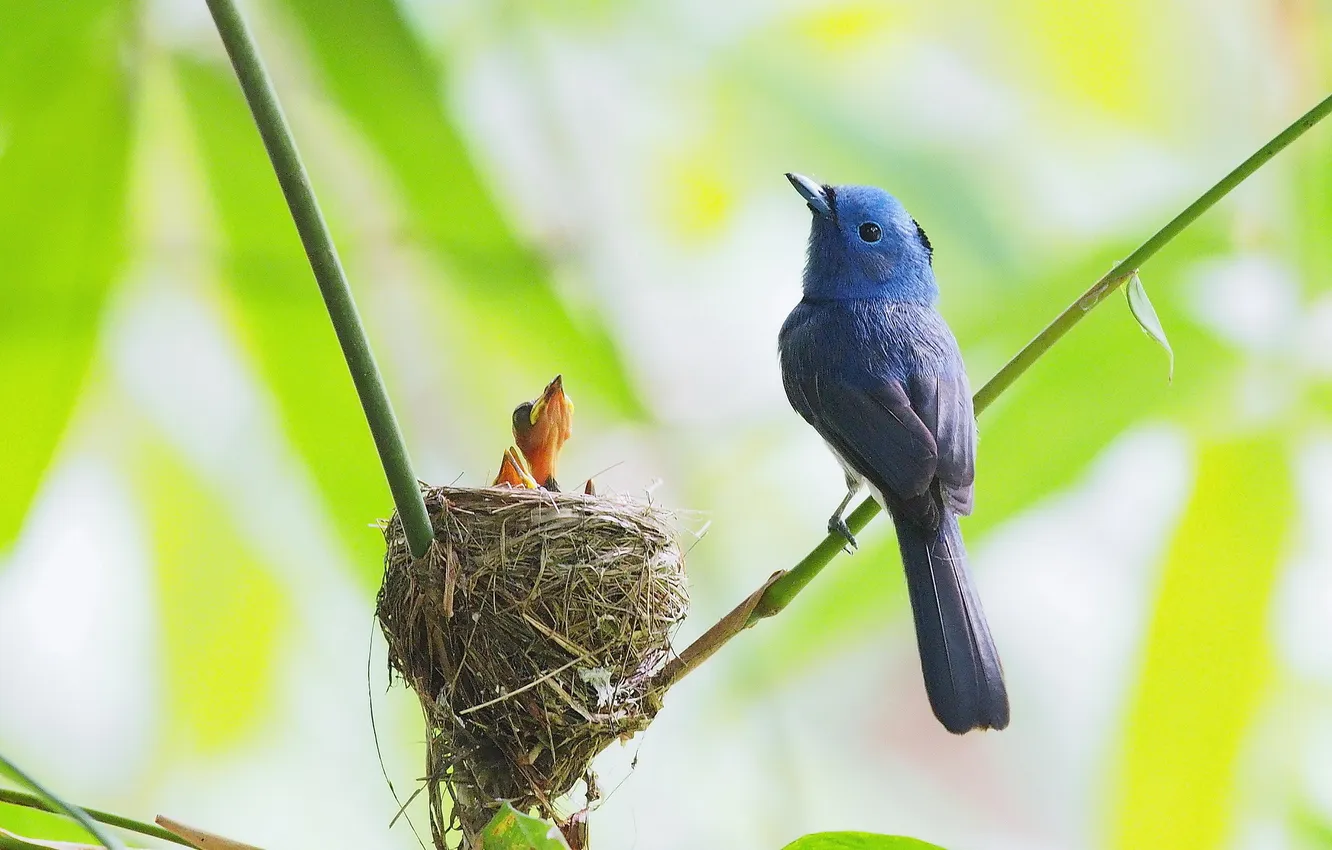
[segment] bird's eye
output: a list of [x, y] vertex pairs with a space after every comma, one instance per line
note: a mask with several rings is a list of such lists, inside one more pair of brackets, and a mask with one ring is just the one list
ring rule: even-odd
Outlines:
[[873, 222], [865, 222], [860, 225], [859, 230], [859, 235], [862, 240], [868, 243], [873, 243], [879, 241], [882, 237], [882, 231], [879, 225]]

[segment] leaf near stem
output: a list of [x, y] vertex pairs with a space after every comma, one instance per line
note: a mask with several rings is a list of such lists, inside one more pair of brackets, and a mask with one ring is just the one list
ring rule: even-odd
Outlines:
[[1126, 283], [1125, 290], [1129, 308], [1143, 331], [1162, 347], [1168, 355], [1168, 382], [1173, 382], [1174, 356], [1173, 351], [1159, 318], [1147, 294], [1136, 269]]

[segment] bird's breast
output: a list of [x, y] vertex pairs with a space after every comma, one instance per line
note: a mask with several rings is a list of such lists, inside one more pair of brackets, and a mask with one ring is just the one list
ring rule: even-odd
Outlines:
[[948, 372], [961, 363], [955, 340], [942, 318], [930, 305], [876, 300], [851, 301], [803, 302], [791, 312], [779, 336], [779, 345], [784, 369], [800, 368], [828, 376], [861, 382], [867, 379], [904, 381], [911, 374]]

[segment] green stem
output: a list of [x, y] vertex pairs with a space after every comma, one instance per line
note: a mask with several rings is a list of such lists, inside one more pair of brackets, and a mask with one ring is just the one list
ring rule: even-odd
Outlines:
[[[159, 826], [91, 808], [80, 807], [95, 821], [137, 833], [173, 842], [190, 848], [190, 843], [173, 833]], [[41, 798], [34, 795], [8, 789], [0, 789], [0, 802], [55, 813], [60, 811]]]
[[126, 850], [125, 846], [118, 838], [101, 827], [85, 810], [64, 801], [36, 780], [24, 772], [0, 754], [0, 772], [6, 773], [19, 783], [29, 788], [50, 807], [46, 810], [67, 815], [76, 821], [104, 846], [110, 850]]
[[343, 269], [281, 107], [248, 29], [233, 0], [206, 0], [270, 158], [307, 255], [353, 379], [413, 555], [421, 558], [427, 551], [434, 534], [402, 436]]
[[1151, 257], [1222, 198], [1282, 150], [1332, 112], [1332, 94], [1249, 157], [1163, 227], [1083, 294], [1008, 362], [1001, 370], [974, 395], [974, 406], [978, 414], [988, 406], [1097, 304], [1121, 285]]
[[[1329, 96], [1240, 164], [1093, 285], [1012, 358], [1004, 367], [973, 396], [977, 415], [988, 406], [1107, 295], [1114, 291], [1149, 259], [1202, 214], [1270, 159], [1332, 112], [1332, 96]], [[658, 687], [665, 689], [697, 667], [740, 631], [783, 610], [844, 548], [842, 536], [830, 534], [791, 569], [770, 579], [761, 593], [752, 595], [683, 651], [657, 677]], [[873, 499], [865, 499], [845, 520], [853, 534], [860, 532], [882, 509]]]
[[[783, 576], [772, 584], [758, 602], [749, 618], [747, 625], [751, 625], [761, 619], [775, 615], [787, 606], [804, 587], [846, 547], [846, 540], [839, 534], [830, 534]], [[882, 509], [873, 498], [866, 498], [846, 518], [846, 522], [853, 535], [859, 534]]]

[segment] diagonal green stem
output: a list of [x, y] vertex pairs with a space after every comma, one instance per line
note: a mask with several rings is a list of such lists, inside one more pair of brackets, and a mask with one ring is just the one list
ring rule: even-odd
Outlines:
[[67, 815], [77, 822], [104, 846], [110, 850], [126, 850], [125, 846], [118, 838], [101, 827], [86, 811], [63, 800], [0, 754], [0, 772], [10, 776], [19, 783], [29, 788], [49, 806], [48, 810]]
[[[1139, 267], [1230, 191], [1332, 111], [1332, 96], [1327, 97], [1244, 161], [1180, 213], [1079, 297], [1017, 354], [974, 395], [974, 408], [978, 415], [1101, 301], [1126, 281]], [[695, 641], [658, 675], [659, 687], [669, 687], [708, 658], [729, 639], [760, 620], [779, 613], [843, 550], [844, 540], [840, 535], [830, 534], [792, 568], [771, 578], [763, 587]], [[845, 520], [853, 534], [859, 533], [882, 509], [873, 499], [865, 499]]]
[[[130, 831], [176, 843], [188, 847], [193, 846], [182, 838], [159, 826], [91, 808], [79, 807], [95, 821]], [[8, 789], [0, 789], [0, 802], [60, 814], [60, 810], [45, 800], [35, 795]]]
[[1097, 304], [1121, 285], [1151, 257], [1222, 198], [1282, 150], [1332, 112], [1332, 94], [1317, 105], [1245, 160], [1151, 237], [1082, 295], [1018, 353], [989, 381], [975, 394], [974, 405], [978, 415]]
[[257, 125], [322, 294], [370, 428], [413, 556], [423, 557], [434, 536], [408, 453], [343, 269], [283, 112], [248, 29], [233, 0], [206, 0]]

